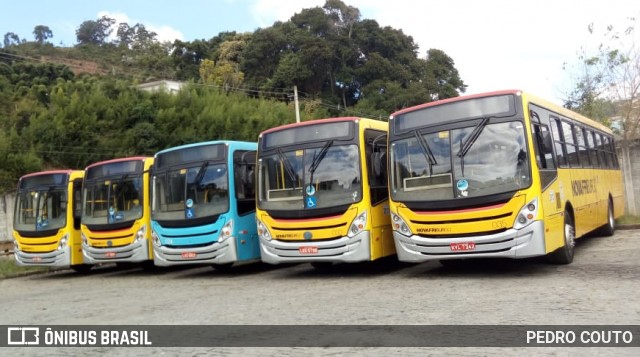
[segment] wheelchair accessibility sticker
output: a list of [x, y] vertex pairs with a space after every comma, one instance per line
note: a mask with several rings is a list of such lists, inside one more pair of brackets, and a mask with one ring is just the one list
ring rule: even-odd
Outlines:
[[306, 208], [312, 208], [316, 207], [316, 197], [312, 196], [310, 196], [306, 198]]

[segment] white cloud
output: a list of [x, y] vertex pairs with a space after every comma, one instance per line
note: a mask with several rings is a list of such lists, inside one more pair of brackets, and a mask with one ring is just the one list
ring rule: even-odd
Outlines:
[[299, 0], [295, 1], [287, 0], [256, 0], [250, 11], [259, 27], [269, 27], [276, 21], [285, 21], [291, 18], [295, 13], [299, 13], [302, 9], [311, 8], [318, 6], [322, 6], [325, 2], [324, 0]]
[[184, 38], [183, 34], [179, 31], [167, 25], [158, 25], [141, 20], [129, 18], [128, 14], [114, 12], [102, 11], [98, 13], [98, 18], [105, 16], [116, 20], [115, 27], [110, 39], [114, 39], [117, 31], [117, 26], [121, 23], [126, 23], [132, 26], [138, 23], [143, 24], [148, 31], [156, 32], [158, 41], [163, 42], [172, 42], [176, 39], [183, 40]]

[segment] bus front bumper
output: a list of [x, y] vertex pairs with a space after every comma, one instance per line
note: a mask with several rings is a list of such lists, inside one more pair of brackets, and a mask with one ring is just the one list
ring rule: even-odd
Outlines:
[[30, 253], [15, 249], [14, 254], [17, 266], [39, 266], [62, 267], [70, 267], [71, 263], [71, 252], [69, 247], [64, 247], [63, 249], [59, 249], [51, 252], [43, 253]]
[[154, 264], [157, 266], [168, 266], [194, 264], [224, 264], [237, 262], [236, 237], [230, 237], [221, 243], [215, 242], [209, 245], [196, 247], [181, 247], [179, 248], [153, 245], [154, 257]]
[[261, 258], [263, 262], [271, 264], [290, 263], [331, 262], [359, 262], [371, 260], [370, 243], [370, 231], [363, 231], [352, 237], [343, 237], [338, 239], [325, 241], [295, 241], [297, 242], [274, 240], [269, 241], [260, 237]]
[[114, 262], [141, 262], [149, 260], [149, 242], [146, 238], [127, 245], [118, 247], [97, 248], [83, 244], [82, 249], [85, 264], [96, 264]]
[[[544, 236], [544, 225], [542, 221], [536, 221], [521, 230], [510, 229], [502, 233], [482, 236], [451, 238], [427, 238], [415, 235], [408, 237], [401, 234], [396, 231], [393, 232], [398, 259], [405, 262], [420, 262], [432, 260], [462, 259], [471, 258], [523, 258], [546, 255]], [[470, 242], [475, 243], [475, 249], [453, 251], [451, 244]]]

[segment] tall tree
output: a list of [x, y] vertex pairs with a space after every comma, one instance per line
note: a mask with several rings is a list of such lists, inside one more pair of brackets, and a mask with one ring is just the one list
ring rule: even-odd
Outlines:
[[79, 44], [87, 44], [102, 45], [106, 44], [106, 41], [113, 31], [112, 27], [115, 23], [115, 19], [110, 18], [106, 16], [102, 16], [100, 19], [84, 21], [76, 30], [76, 37]]
[[40, 25], [39, 25], [34, 28], [33, 32], [35, 39], [37, 43], [42, 44], [48, 40], [48, 39], [53, 37], [53, 33], [52, 32], [48, 26]]
[[[582, 70], [580, 75], [575, 82], [573, 90], [565, 101], [565, 106], [589, 116], [604, 113], [602, 104], [608, 102], [612, 103], [615, 110], [615, 116], [621, 128], [621, 138], [620, 143], [622, 164], [624, 169], [628, 212], [633, 215], [638, 215], [639, 211], [632, 186], [630, 150], [631, 142], [640, 140], [640, 49], [637, 39], [636, 27], [637, 21], [631, 17], [629, 25], [621, 32], [613, 26], [607, 26], [604, 34], [606, 39], [604, 43], [600, 44], [594, 52], [590, 52], [583, 47], [579, 53], [578, 59]], [[592, 35], [597, 33], [592, 23], [588, 29]]]
[[12, 32], [8, 32], [4, 35], [4, 39], [3, 43], [5, 48], [13, 45], [17, 45], [21, 43], [19, 36], [16, 34]]

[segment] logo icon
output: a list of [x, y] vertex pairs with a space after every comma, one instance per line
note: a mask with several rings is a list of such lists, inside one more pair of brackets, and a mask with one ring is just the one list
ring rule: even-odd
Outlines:
[[305, 231], [303, 234], [304, 239], [307, 240], [311, 240], [312, 238], [312, 233], [308, 231]]
[[306, 188], [306, 193], [308, 196], [312, 196], [315, 195], [316, 191], [314, 186], [312, 185], [308, 185]]
[[7, 345], [39, 345], [39, 327], [8, 327], [7, 334]]
[[468, 181], [464, 179], [462, 179], [457, 181], [457, 186], [458, 190], [462, 191], [466, 191], [469, 187]]

